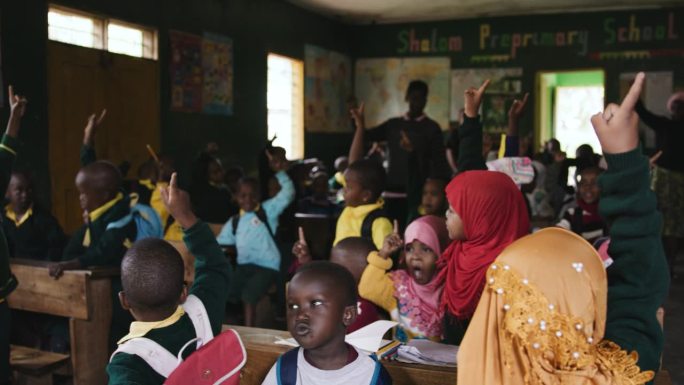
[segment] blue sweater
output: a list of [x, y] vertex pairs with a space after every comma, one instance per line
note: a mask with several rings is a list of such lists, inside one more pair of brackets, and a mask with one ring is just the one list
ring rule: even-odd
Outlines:
[[[276, 244], [266, 225], [260, 221], [255, 212], [245, 212], [241, 211], [236, 234], [233, 234], [232, 220], [227, 221], [217, 238], [219, 245], [235, 245], [237, 250], [237, 261], [238, 265], [251, 264], [278, 271], [280, 267], [280, 254]], [[270, 227], [274, 233], [277, 231], [279, 215], [290, 205], [295, 195], [294, 185], [286, 172], [280, 171], [275, 175], [281, 187], [277, 195], [261, 203]]]

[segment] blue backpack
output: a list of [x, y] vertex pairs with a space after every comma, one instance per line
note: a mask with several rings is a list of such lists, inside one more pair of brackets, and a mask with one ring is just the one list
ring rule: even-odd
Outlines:
[[147, 238], [163, 238], [163, 229], [160, 217], [152, 207], [139, 203], [132, 206], [129, 214], [114, 222], [109, 223], [106, 228], [107, 231], [113, 228], [122, 228], [126, 226], [132, 221], [135, 223], [137, 232], [135, 241]]
[[[298, 352], [299, 348], [294, 348], [283, 354], [278, 359], [276, 365], [276, 369], [277, 385], [296, 385], [297, 377], [297, 366]], [[378, 358], [373, 354], [369, 356], [375, 361], [375, 369], [369, 385], [392, 385], [392, 380], [387, 371], [377, 359]]]

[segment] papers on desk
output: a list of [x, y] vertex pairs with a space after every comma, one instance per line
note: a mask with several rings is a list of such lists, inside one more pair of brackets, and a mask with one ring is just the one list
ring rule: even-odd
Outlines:
[[[397, 322], [382, 320], [380, 320], [366, 326], [351, 333], [346, 336], [345, 341], [355, 347], [366, 352], [373, 353], [377, 352], [392, 341], [382, 340], [387, 331], [397, 325]], [[299, 345], [294, 338], [285, 339], [276, 337], [276, 344], [294, 347], [300, 346]]]
[[399, 348], [397, 360], [401, 362], [416, 363], [438, 366], [448, 366], [455, 367], [459, 347], [454, 345], [449, 345], [421, 339], [410, 340], [407, 345], [403, 345]]

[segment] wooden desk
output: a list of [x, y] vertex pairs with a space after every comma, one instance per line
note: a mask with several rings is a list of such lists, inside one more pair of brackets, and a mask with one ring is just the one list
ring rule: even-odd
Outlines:
[[[277, 337], [286, 338], [292, 337], [288, 332], [276, 330], [224, 325], [224, 329], [231, 328], [238, 332], [246, 348], [248, 360], [242, 371], [241, 385], [257, 385], [261, 384], [268, 372], [281, 354], [291, 349], [291, 347], [273, 344]], [[456, 369], [452, 368], [402, 363], [391, 361], [381, 361], [390, 374], [395, 385], [456, 385]]]
[[89, 270], [65, 271], [63, 276], [56, 280], [49, 276], [46, 262], [14, 259], [10, 263], [12, 272], [16, 275], [19, 283], [18, 287], [8, 298], [9, 308], [55, 315], [69, 318], [71, 350], [71, 361], [74, 385], [91, 385], [106, 384], [107, 380], [105, 368], [109, 359], [108, 337], [112, 314], [111, 278], [120, 274], [117, 268], [97, 268]]

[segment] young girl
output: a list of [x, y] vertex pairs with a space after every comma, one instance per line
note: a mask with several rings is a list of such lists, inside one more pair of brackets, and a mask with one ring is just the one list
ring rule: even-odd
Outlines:
[[465, 116], [463, 125], [460, 130], [460, 138], [459, 165], [462, 172], [451, 181], [445, 190], [449, 205], [446, 224], [450, 238], [453, 242], [442, 255], [440, 265], [444, 266], [439, 275], [446, 281], [441, 302], [446, 311], [445, 342], [458, 345], [474, 312], [484, 287], [486, 270], [500, 252], [508, 245], [528, 232], [529, 220], [523, 196], [509, 176], [499, 172], [486, 171], [486, 166], [479, 149], [481, 148], [482, 128], [478, 113], [480, 103], [488, 80], [479, 89], [471, 88], [465, 92]]
[[[396, 222], [394, 232], [386, 237], [382, 249], [378, 252], [371, 252], [368, 256], [368, 265], [364, 271], [358, 286], [360, 296], [376, 304], [389, 312], [392, 319], [398, 322], [395, 338], [403, 342], [416, 338], [429, 339], [438, 342], [442, 340], [442, 324], [443, 312], [440, 301], [444, 280], [437, 273], [436, 263], [440, 254], [448, 242], [448, 236], [443, 219], [435, 216], [424, 216], [413, 221], [407, 228], [404, 235], [405, 242], [401, 240]], [[392, 265], [391, 255], [402, 247], [404, 244], [406, 269], [388, 272]]]

